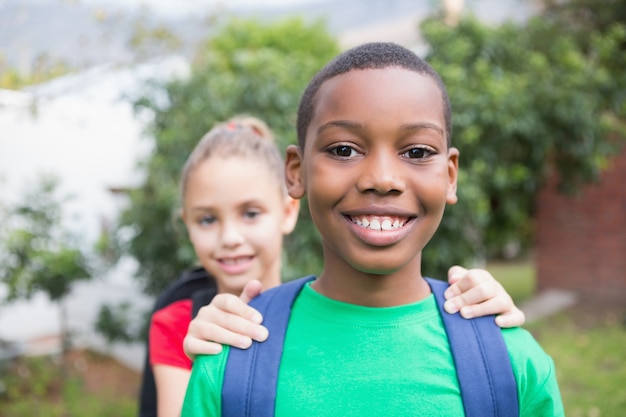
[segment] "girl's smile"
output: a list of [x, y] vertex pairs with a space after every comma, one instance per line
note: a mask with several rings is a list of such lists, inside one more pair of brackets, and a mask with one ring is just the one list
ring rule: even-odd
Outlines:
[[214, 156], [200, 163], [189, 176], [185, 198], [184, 219], [198, 259], [207, 271], [216, 278], [219, 292], [227, 292], [238, 294], [246, 283], [253, 279], [260, 279], [266, 289], [279, 284], [283, 234], [290, 231], [291, 218], [295, 218], [287, 201], [292, 201], [282, 194], [282, 186], [265, 164], [251, 157], [235, 156], [220, 157]]
[[230, 275], [237, 275], [242, 274], [246, 272], [251, 268], [255, 258], [255, 256], [251, 255], [249, 256], [225, 257], [220, 257], [216, 259], [217, 263], [224, 273]]

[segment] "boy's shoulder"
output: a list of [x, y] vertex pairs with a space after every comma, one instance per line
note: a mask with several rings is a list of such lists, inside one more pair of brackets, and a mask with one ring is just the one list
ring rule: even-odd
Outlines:
[[529, 331], [519, 327], [501, 330], [508, 350], [513, 370], [518, 386], [518, 394], [520, 401], [520, 415], [541, 415], [564, 416], [564, 410], [556, 376], [555, 366], [552, 358], [548, 355]]
[[505, 328], [501, 329], [502, 334], [511, 358], [515, 362], [522, 363], [530, 361], [538, 361], [545, 364], [551, 363], [551, 358], [543, 349], [534, 337], [528, 330], [521, 327], [516, 327], [512, 328]]
[[515, 373], [519, 375], [520, 373], [532, 371], [539, 377], [541, 373], [547, 378], [553, 367], [553, 360], [544, 350], [531, 333], [526, 329], [519, 327], [501, 329], [502, 334], [508, 350]]

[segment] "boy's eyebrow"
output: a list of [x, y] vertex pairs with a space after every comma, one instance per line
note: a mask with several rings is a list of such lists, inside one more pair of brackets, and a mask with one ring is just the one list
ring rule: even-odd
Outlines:
[[[346, 120], [335, 120], [324, 124], [320, 126], [317, 130], [317, 134], [321, 133], [325, 130], [329, 128], [335, 127], [339, 127], [351, 129], [359, 129], [365, 127], [360, 123], [354, 122]], [[443, 135], [444, 135], [444, 129], [436, 124], [425, 122], [419, 123], [410, 123], [401, 125], [400, 130], [407, 131], [416, 131], [424, 129], [432, 129]]]
[[363, 128], [363, 125], [360, 123], [344, 120], [334, 120], [321, 125], [317, 130], [318, 135], [327, 129], [334, 127], [338, 127], [352, 129], [358, 129]]
[[425, 122], [421, 123], [412, 123], [406, 124], [401, 126], [401, 130], [410, 131], [415, 131], [425, 129], [432, 129], [443, 135], [444, 135], [444, 129], [438, 125], [432, 123]]

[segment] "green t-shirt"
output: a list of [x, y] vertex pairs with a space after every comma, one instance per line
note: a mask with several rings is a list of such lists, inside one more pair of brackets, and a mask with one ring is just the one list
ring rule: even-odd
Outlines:
[[[423, 415], [428, 416], [464, 416], [456, 373], [442, 321], [432, 295], [417, 303], [395, 307], [373, 308], [343, 303], [325, 297], [306, 285], [294, 303], [286, 336], [277, 389], [275, 416], [333, 416], [350, 417]], [[517, 381], [521, 416], [563, 416], [564, 412], [552, 361], [527, 331], [515, 328], [503, 330]], [[221, 416], [221, 391], [228, 348], [219, 355], [198, 357], [194, 364], [182, 412], [182, 417]]]

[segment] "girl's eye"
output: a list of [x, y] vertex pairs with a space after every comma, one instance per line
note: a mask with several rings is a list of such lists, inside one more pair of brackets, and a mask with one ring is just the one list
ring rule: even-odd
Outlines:
[[351, 147], [347, 145], [341, 145], [328, 149], [330, 153], [337, 156], [342, 157], [351, 157], [356, 155], [356, 151]]
[[404, 153], [405, 156], [410, 159], [424, 159], [429, 157], [433, 155], [435, 152], [427, 148], [421, 147], [416, 147], [410, 149]]
[[203, 226], [207, 226], [212, 224], [216, 221], [215, 217], [211, 216], [204, 216], [199, 219], [198, 223]]
[[259, 211], [255, 211], [249, 210], [244, 213], [244, 217], [248, 219], [253, 219], [257, 218], [260, 214], [260, 212]]

